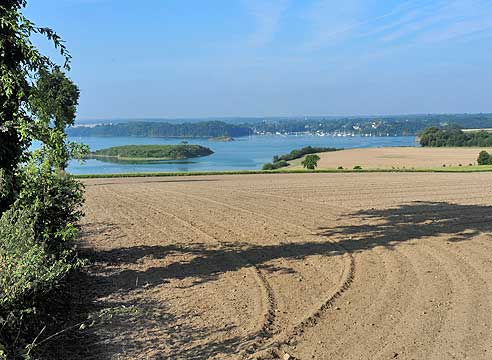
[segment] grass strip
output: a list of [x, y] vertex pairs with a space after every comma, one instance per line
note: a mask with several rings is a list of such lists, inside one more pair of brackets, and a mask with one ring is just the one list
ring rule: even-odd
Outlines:
[[317, 169], [313, 170], [297, 169], [260, 170], [247, 170], [225, 171], [212, 171], [190, 172], [153, 172], [131, 173], [101, 174], [84, 174], [74, 175], [77, 179], [105, 178], [119, 178], [142, 177], [166, 177], [189, 176], [218, 175], [239, 175], [262, 174], [285, 174], [308, 173], [396, 173], [400, 172], [437, 173], [463, 173], [486, 172], [492, 172], [492, 165], [488, 166], [473, 166], [432, 168], [380, 169], [362, 169], [358, 170], [348, 169]]

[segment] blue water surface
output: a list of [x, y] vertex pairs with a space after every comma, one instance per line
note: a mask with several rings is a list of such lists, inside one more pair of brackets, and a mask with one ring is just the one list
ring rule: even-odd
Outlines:
[[[125, 164], [104, 162], [92, 159], [82, 164], [76, 161], [72, 161], [69, 166], [68, 171], [74, 174], [102, 174], [140, 172], [179, 172], [202, 171], [251, 170], [260, 169], [263, 164], [271, 161], [273, 156], [288, 153], [292, 150], [301, 148], [307, 145], [342, 148], [360, 148], [398, 146], [418, 146], [414, 136], [390, 137], [379, 137], [349, 136], [345, 137], [329, 136], [296, 136], [263, 135], [238, 138], [231, 142], [212, 142], [205, 139], [187, 139], [189, 144], [198, 144], [211, 148], [215, 154], [205, 157], [192, 159], [182, 162], [175, 161], [141, 164]], [[159, 144], [179, 144], [183, 139], [169, 138], [125, 137], [77, 137], [69, 140], [85, 143], [93, 150], [122, 145]]]

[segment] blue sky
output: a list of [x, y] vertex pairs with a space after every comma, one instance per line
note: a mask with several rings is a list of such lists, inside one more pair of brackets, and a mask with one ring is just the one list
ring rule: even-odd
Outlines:
[[[24, 13], [39, 25], [52, 27], [65, 39], [73, 57], [71, 76], [81, 88], [79, 119], [172, 117], [329, 115], [477, 112], [492, 112], [492, 0], [429, 1], [373, 0], [148, 0], [144, 1], [116, 0], [30, 0]], [[38, 45], [52, 55], [46, 42], [36, 39]]]

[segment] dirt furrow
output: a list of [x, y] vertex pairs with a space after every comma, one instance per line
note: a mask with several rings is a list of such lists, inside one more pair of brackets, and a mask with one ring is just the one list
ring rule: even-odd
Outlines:
[[[251, 335], [244, 339], [242, 344], [240, 345], [241, 353], [252, 353], [266, 339], [270, 338], [274, 330], [273, 326], [276, 311], [276, 307], [275, 297], [268, 281], [261, 271], [245, 257], [242, 257], [232, 252], [227, 252], [226, 257], [231, 261], [240, 263], [238, 269], [245, 269], [254, 276], [263, 294], [261, 315], [256, 322], [260, 324]], [[219, 244], [219, 249], [227, 249], [227, 245], [223, 241], [194, 225], [177, 215], [164, 210], [160, 207], [154, 206], [147, 201], [144, 202], [141, 198], [135, 198], [123, 195], [116, 192], [112, 192], [116, 196], [122, 198], [128, 201], [127, 206], [132, 206], [139, 205], [150, 209], [154, 212], [179, 221], [187, 228], [191, 229], [198, 232], [206, 237], [213, 243]]]
[[96, 267], [90, 275], [96, 296], [90, 300], [99, 307], [136, 306], [146, 310], [94, 330], [94, 347], [102, 359], [196, 359], [283, 358], [285, 354], [298, 359], [489, 359], [491, 354], [492, 298], [492, 207], [491, 174], [357, 174], [315, 174], [212, 176], [173, 179], [161, 178], [87, 180], [87, 202], [81, 244], [95, 253]]

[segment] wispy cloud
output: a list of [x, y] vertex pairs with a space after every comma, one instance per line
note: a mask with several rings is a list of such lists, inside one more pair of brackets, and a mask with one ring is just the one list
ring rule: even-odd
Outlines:
[[243, 0], [242, 2], [247, 10], [254, 18], [256, 23], [256, 27], [249, 39], [250, 44], [257, 47], [265, 46], [273, 41], [279, 29], [282, 16], [288, 7], [290, 0]]
[[354, 28], [354, 25], [359, 23], [364, 13], [364, 12], [359, 0], [348, 0], [341, 2], [335, 2], [328, 0], [317, 0], [307, 9], [302, 19], [309, 24], [310, 30], [307, 41], [303, 46], [305, 50], [316, 50], [322, 48], [332, 42], [340, 39], [344, 36], [348, 36]]
[[442, 10], [441, 17], [446, 21], [442, 21], [434, 26], [430, 27], [423, 33], [416, 37], [416, 41], [420, 41], [428, 43], [449, 41], [460, 38], [466, 38], [471, 39], [476, 35], [483, 32], [492, 30], [492, 1], [465, 1], [453, 1], [446, 5]]
[[476, 34], [483, 34], [483, 32], [492, 31], [492, 0], [440, 0], [434, 1], [412, 0], [403, 1], [392, 8], [381, 7], [374, 13], [374, 6], [369, 6], [369, 1], [359, 0], [346, 0], [343, 4], [327, 0], [318, 0], [310, 9], [307, 18], [311, 23], [311, 33], [303, 48], [307, 50], [319, 50], [338, 43], [345, 45], [352, 40], [364, 38], [366, 42], [374, 44], [389, 44], [397, 42], [418, 43], [428, 43], [448, 41], [461, 37], [471, 38]]
[[[487, 30], [492, 27], [492, 1], [462, 0], [457, 1], [437, 1], [430, 5], [424, 6], [414, 13], [410, 21], [405, 22], [397, 26], [381, 29], [380, 34], [380, 40], [387, 42], [391, 42], [403, 40], [412, 42], [425, 43], [429, 43], [447, 41], [460, 37], [473, 35], [475, 33]], [[403, 13], [402, 18], [407, 15]]]

